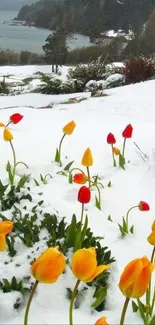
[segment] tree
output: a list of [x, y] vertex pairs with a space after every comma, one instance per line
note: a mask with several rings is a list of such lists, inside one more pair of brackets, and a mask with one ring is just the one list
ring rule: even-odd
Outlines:
[[149, 17], [148, 21], [147, 21], [144, 33], [144, 37], [146, 44], [147, 50], [149, 54], [155, 53], [155, 33], [154, 35], [155, 31], [155, 9], [154, 9]]
[[54, 66], [56, 66], [56, 74], [58, 71], [58, 65], [61, 65], [65, 63], [66, 61], [68, 50], [66, 42], [66, 35], [63, 29], [62, 28], [58, 28], [54, 33], [49, 35], [46, 40], [46, 44], [43, 47], [43, 49], [46, 55], [47, 62], [52, 64], [52, 72], [54, 72]]

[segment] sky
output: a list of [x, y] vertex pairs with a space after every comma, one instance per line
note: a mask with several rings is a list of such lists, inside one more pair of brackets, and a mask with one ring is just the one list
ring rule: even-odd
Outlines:
[[19, 10], [23, 5], [28, 4], [35, 2], [37, 1], [35, 0], [0, 0], [0, 10]]

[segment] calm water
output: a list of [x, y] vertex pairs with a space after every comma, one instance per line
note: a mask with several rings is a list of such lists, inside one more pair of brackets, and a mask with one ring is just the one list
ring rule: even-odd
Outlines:
[[[23, 50], [31, 51], [35, 53], [39, 53], [43, 52], [41, 47], [45, 44], [45, 40], [47, 37], [51, 32], [52, 31], [42, 29], [38, 29], [34, 27], [20, 26], [12, 26], [5, 24], [1, 23], [4, 21], [9, 21], [18, 15], [16, 11], [0, 11], [0, 48], [3, 49], [8, 49], [8, 48], [15, 51], [15, 52], [19, 52]], [[89, 38], [85, 36], [79, 35], [75, 35], [75, 39], [68, 42], [69, 47], [72, 49], [79, 47], [86, 46], [90, 45]]]

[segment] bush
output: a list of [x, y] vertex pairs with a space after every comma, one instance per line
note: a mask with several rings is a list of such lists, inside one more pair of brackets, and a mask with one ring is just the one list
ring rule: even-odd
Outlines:
[[52, 78], [45, 74], [41, 72], [37, 72], [36, 74], [40, 76], [42, 83], [38, 88], [33, 91], [45, 94], [65, 94], [72, 93], [73, 91], [73, 84], [70, 82], [69, 81], [65, 83], [66, 82], [63, 82], [59, 79]]
[[74, 69], [70, 69], [69, 72], [69, 77], [74, 79], [81, 80], [84, 84], [85, 85], [91, 80], [99, 80], [104, 79], [108, 76], [106, 70], [106, 68], [107, 60], [106, 60], [102, 62], [102, 58], [100, 56], [97, 61], [93, 61], [87, 65], [79, 65]]
[[155, 74], [155, 66], [151, 58], [147, 58], [142, 56], [138, 57], [134, 57], [129, 59], [125, 62], [125, 66], [123, 70], [123, 74], [124, 74], [126, 80], [126, 84], [136, 83], [139, 82], [148, 80], [152, 78]]

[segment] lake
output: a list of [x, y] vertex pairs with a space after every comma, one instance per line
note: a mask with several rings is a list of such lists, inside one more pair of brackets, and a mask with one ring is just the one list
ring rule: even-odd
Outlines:
[[[36, 53], [43, 53], [42, 47], [45, 43], [45, 41], [47, 37], [51, 32], [50, 30], [40, 29], [34, 27], [22, 26], [21, 25], [17, 26], [12, 26], [2, 22], [7, 22], [16, 17], [18, 12], [14, 11], [0, 11], [0, 48], [3, 49], [10, 49], [16, 52], [19, 52], [25, 50], [30, 51]], [[68, 40], [68, 46], [72, 49], [79, 47], [87, 46], [91, 45], [88, 37], [86, 36], [75, 34], [74, 39], [70, 40]]]

